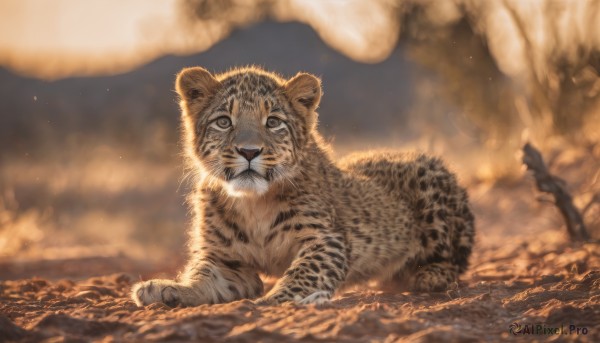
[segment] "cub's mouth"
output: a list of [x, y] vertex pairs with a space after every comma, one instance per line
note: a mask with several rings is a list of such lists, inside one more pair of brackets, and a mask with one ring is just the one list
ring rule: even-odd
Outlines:
[[236, 172], [236, 170], [229, 168], [225, 168], [225, 180], [228, 181], [235, 181], [233, 180], [242, 181], [251, 181], [255, 179], [266, 179], [266, 177], [250, 167], [240, 172]]
[[262, 178], [264, 179], [265, 177], [254, 170], [250, 168], [247, 169], [234, 176], [233, 179], [244, 179], [251, 180], [255, 178]]
[[269, 188], [269, 182], [266, 177], [262, 175], [258, 172], [249, 168], [229, 178], [226, 184], [226, 188], [229, 194], [236, 197], [250, 195], [260, 195], [265, 193]]

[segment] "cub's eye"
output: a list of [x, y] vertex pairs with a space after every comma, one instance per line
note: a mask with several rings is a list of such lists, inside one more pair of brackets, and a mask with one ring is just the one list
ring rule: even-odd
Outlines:
[[278, 127], [281, 123], [282, 122], [279, 118], [271, 116], [272, 117], [267, 118], [266, 126], [269, 128], [274, 128]]
[[216, 119], [216, 125], [220, 128], [225, 129], [229, 128], [232, 124], [232, 123], [229, 117], [225, 116], [223, 116]]

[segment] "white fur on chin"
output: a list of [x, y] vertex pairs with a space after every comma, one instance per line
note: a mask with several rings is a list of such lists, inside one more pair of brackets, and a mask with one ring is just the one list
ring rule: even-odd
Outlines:
[[239, 179], [235, 178], [225, 183], [227, 192], [230, 196], [236, 197], [253, 196], [258, 196], [262, 195], [267, 192], [269, 188], [269, 184], [266, 180], [262, 178], [255, 177], [251, 179]]

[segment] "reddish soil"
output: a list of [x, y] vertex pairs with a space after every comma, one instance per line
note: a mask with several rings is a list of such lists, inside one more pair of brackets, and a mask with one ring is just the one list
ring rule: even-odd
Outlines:
[[[413, 340], [426, 342], [500, 340], [511, 341], [517, 339], [509, 331], [509, 325], [514, 322], [522, 324], [541, 324], [546, 328], [565, 327], [564, 335], [535, 335], [527, 337], [540, 340], [553, 339], [596, 342], [600, 340], [600, 253], [597, 245], [588, 244], [579, 246], [563, 246], [551, 251], [533, 252], [523, 245], [516, 247], [508, 256], [497, 251], [486, 252], [489, 262], [479, 263], [455, 290], [432, 294], [396, 293], [368, 290], [343, 293], [330, 304], [318, 307], [291, 305], [260, 307], [247, 300], [221, 305], [205, 305], [194, 308], [172, 308], [159, 304], [139, 308], [129, 298], [129, 289], [134, 279], [126, 274], [117, 274], [74, 281], [66, 279], [51, 281], [37, 278], [2, 282], [0, 286], [0, 337], [9, 341], [102, 341], [179, 341], [183, 340], [253, 342], [312, 341], [338, 341], [347, 342], [380, 341], [391, 342]], [[569, 325], [574, 325], [588, 334], [570, 334]]]

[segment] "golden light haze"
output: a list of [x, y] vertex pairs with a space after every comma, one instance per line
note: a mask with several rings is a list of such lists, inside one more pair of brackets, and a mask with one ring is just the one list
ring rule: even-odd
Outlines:
[[[388, 57], [397, 44], [401, 33], [411, 28], [406, 22], [408, 17], [413, 21], [427, 22], [432, 29], [444, 28], [464, 19], [469, 20], [474, 29], [486, 42], [500, 70], [521, 84], [528, 84], [531, 78], [542, 79], [552, 72], [553, 66], [559, 59], [575, 65], [582, 55], [600, 48], [600, 2], [595, 0], [581, 1], [557, 0], [546, 1], [498, 0], [476, 1], [466, 0], [430, 1], [400, 0], [375, 0], [371, 1], [351, 0], [283, 0], [279, 1], [251, 0], [208, 1], [180, 0], [149, 1], [141, 0], [54, 0], [0, 1], [0, 64], [22, 73], [48, 79], [77, 75], [109, 74], [123, 72], [166, 54], [189, 54], [203, 51], [225, 37], [234, 29], [268, 17], [280, 21], [299, 21], [310, 25], [328, 45], [355, 60], [370, 63], [379, 62]], [[418, 34], [425, 37], [432, 33], [424, 30]]]
[[[76, 75], [110, 74], [125, 71], [168, 53], [178, 53], [186, 50], [187, 40], [181, 33], [185, 31], [177, 21], [175, 0], [154, 1], [136, 0], [93, 0], [87, 1], [67, 0], [46, 1], [42, 0], [0, 1], [0, 11], [2, 18], [0, 22], [0, 63], [21, 73], [47, 79]], [[198, 50], [208, 47], [195, 40], [194, 47]]]
[[[189, 18], [190, 7], [189, 2], [173, 0], [157, 1], [135, 0], [91, 0], [87, 1], [69, 0], [46, 1], [42, 0], [0, 1], [0, 33], [0, 63], [22, 74], [48, 79], [79, 75], [112, 74], [126, 71], [166, 54], [188, 54], [203, 51], [224, 37], [234, 28], [259, 19], [266, 13], [259, 12], [265, 8], [257, 5], [262, 1], [235, 0], [227, 2], [230, 6], [225, 20], [206, 18], [195, 20]], [[337, 0], [323, 2], [317, 0], [299, 1], [276, 1], [268, 11], [271, 16], [283, 21], [295, 20], [307, 23], [317, 30], [323, 39], [334, 48], [355, 59], [371, 62], [381, 61], [388, 56], [395, 46], [398, 34], [398, 24], [388, 3], [384, 1], [365, 2], [356, 0], [347, 1]]]

